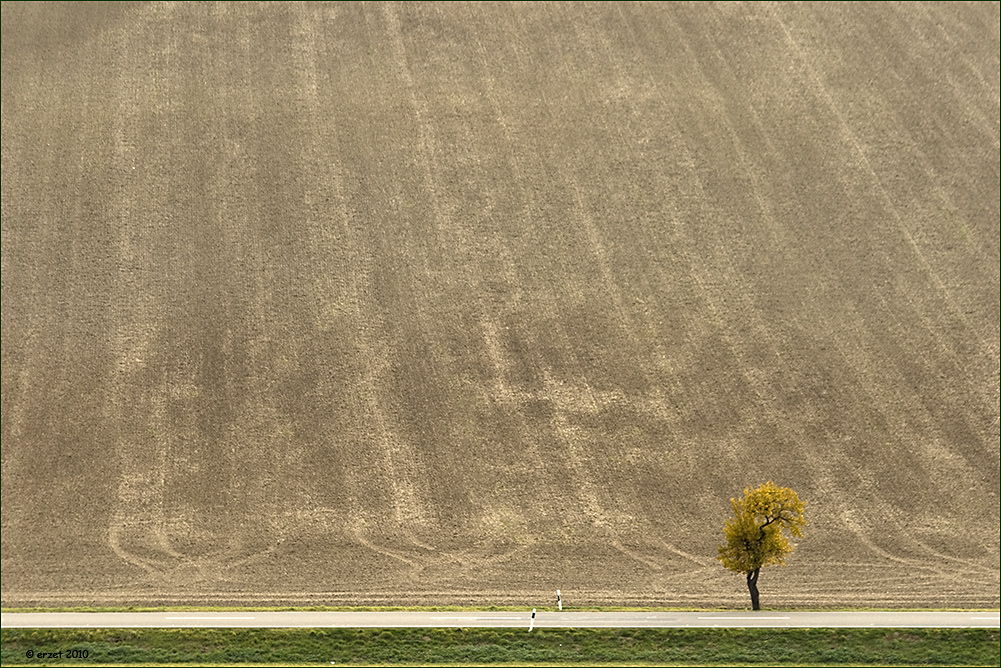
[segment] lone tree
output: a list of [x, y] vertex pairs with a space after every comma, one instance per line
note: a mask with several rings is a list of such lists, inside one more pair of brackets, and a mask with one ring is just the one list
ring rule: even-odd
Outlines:
[[790, 488], [780, 487], [770, 481], [755, 489], [745, 488], [742, 499], [731, 499], [734, 516], [725, 523], [724, 530], [727, 543], [719, 546], [718, 560], [727, 568], [733, 571], [746, 574], [753, 610], [760, 610], [757, 582], [761, 568], [773, 564], [784, 565], [785, 557], [795, 549], [782, 531], [787, 528], [792, 536], [802, 537], [801, 528], [807, 523], [804, 514], [805, 502], [800, 500], [796, 492]]

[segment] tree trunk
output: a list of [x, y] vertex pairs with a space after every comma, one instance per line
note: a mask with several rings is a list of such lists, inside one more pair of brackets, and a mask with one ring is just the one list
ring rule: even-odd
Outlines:
[[760, 568], [747, 572], [747, 583], [751, 598], [753, 610], [760, 610], [759, 599], [759, 593], [756, 585], [760, 572]]

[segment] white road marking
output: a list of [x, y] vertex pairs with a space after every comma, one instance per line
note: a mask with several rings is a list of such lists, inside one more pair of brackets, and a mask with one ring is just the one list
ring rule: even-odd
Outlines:
[[229, 616], [215, 616], [213, 617], [164, 617], [168, 620], [251, 620], [256, 618], [251, 616], [250, 617], [242, 616], [237, 617]]
[[745, 617], [697, 617], [701, 620], [742, 620], [746, 621], [761, 620], [787, 620], [791, 617], [767, 617], [747, 616]]
[[1001, 617], [972, 617], [969, 619], [976, 620], [982, 620], [1001, 621]]
[[519, 620], [523, 618], [519, 617], [430, 617], [434, 620], [464, 620], [468, 621], [479, 620]]

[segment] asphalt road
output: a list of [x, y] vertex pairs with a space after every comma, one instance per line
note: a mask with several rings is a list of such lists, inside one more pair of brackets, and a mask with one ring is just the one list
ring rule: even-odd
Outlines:
[[[8, 613], [0, 614], [1, 628], [194, 628], [391, 627], [530, 627], [533, 612], [486, 612], [415, 612], [403, 611], [381, 612], [297, 612], [234, 611], [224, 612]], [[792, 627], [919, 628], [977, 627], [999, 628], [999, 612], [770, 612], [559, 612], [541, 611], [535, 615], [534, 628], [703, 627], [759, 627], [788, 628]]]

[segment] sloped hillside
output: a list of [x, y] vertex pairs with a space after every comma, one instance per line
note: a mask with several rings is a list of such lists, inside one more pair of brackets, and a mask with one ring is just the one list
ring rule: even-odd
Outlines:
[[788, 567], [762, 574], [763, 605], [998, 606], [999, 587], [999, 3], [746, 5], [604, 4], [3, 4], [2, 27], [2, 600], [5, 605], [100, 603], [531, 603], [550, 600], [559, 586], [569, 604], [746, 605], [743, 582], [714, 561], [731, 496], [770, 478], [808, 499], [811, 524]]

